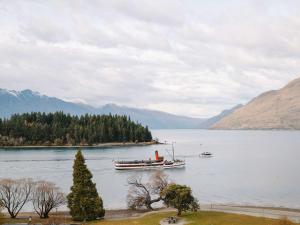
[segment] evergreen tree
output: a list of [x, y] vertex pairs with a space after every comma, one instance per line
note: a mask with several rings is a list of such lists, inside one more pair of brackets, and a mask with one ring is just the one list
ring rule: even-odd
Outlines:
[[95, 220], [96, 218], [103, 217], [105, 213], [102, 200], [98, 193], [96, 188], [96, 184], [92, 182], [92, 175], [85, 163], [85, 160], [82, 154], [81, 150], [79, 150], [76, 155], [73, 167], [73, 185], [71, 188], [71, 193], [67, 196], [68, 204], [72, 218], [77, 221], [90, 220]]
[[[73, 116], [59, 112], [46, 114], [46, 113], [33, 112], [31, 113], [17, 114], [8, 119], [0, 120], [0, 146], [19, 145], [83, 145], [90, 144], [90, 145], [108, 142], [136, 142], [134, 141], [147, 142], [152, 141], [151, 133], [146, 125], [145, 127], [138, 123], [131, 121], [129, 117], [116, 115], [93, 115]], [[22, 139], [22, 143], [15, 140]]]

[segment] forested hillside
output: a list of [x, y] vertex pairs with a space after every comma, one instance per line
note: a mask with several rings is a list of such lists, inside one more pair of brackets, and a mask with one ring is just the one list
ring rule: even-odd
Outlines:
[[0, 146], [13, 146], [36, 145], [52, 145], [56, 146], [69, 145], [88, 145], [112, 142], [146, 142], [152, 140], [151, 132], [149, 131], [147, 126], [145, 127], [130, 120], [127, 116], [109, 115], [96, 115], [72, 116], [63, 112], [49, 113], [35, 113], [14, 114], [10, 119], [0, 119]]

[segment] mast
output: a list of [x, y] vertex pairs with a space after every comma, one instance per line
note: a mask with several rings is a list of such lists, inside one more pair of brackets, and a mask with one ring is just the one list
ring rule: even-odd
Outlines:
[[175, 143], [177, 142], [172, 142], [172, 155], [173, 153], [172, 158], [173, 156], [173, 161], [175, 161], [174, 147], [174, 143]]

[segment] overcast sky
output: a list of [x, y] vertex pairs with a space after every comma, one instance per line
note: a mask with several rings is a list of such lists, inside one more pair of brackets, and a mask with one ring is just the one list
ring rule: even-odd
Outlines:
[[65, 1], [61, 0], [53, 1], [0, 0], [0, 88], [19, 90], [29, 89], [70, 101], [82, 102], [96, 106], [109, 103], [161, 110], [173, 113], [198, 117], [208, 117], [216, 114], [239, 103], [245, 103], [257, 95], [267, 90], [279, 88], [300, 75], [300, 1], [278, 0], [265, 1], [261, 0], [196, 0], [192, 1], [172, 0], [133, 0]]

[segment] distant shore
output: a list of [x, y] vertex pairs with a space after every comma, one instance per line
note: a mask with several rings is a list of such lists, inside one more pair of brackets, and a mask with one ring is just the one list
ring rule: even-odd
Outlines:
[[150, 142], [120, 142], [104, 143], [89, 145], [47, 145], [49, 146], [41, 145], [35, 145], [7, 146], [0, 146], [0, 149], [21, 149], [19, 148], [26, 149], [39, 149], [58, 148], [66, 149], [79, 148], [106, 148], [121, 147], [125, 147], [144, 146], [155, 145], [160, 144], [164, 144], [156, 141], [152, 141]]

